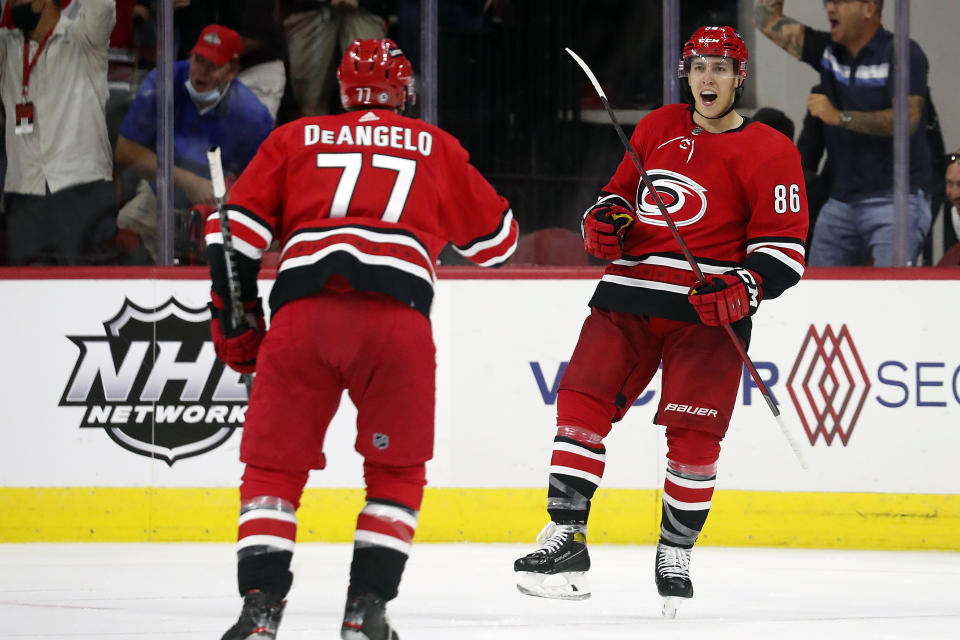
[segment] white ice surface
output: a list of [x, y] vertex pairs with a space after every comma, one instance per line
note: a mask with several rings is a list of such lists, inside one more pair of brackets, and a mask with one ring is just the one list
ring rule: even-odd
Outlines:
[[[515, 591], [512, 560], [533, 546], [478, 544], [415, 544], [398, 599], [389, 604], [389, 614], [403, 640], [469, 640], [476, 639], [571, 640], [608, 639], [747, 640], [755, 638], [819, 640], [960, 638], [960, 554], [945, 552], [894, 552], [697, 548], [691, 561], [696, 596], [684, 605], [675, 621], [660, 618], [660, 601], [652, 581], [653, 547], [601, 545], [591, 546], [593, 598], [578, 603], [528, 597]], [[234, 547], [226, 544], [16, 544], [0, 545], [0, 639], [85, 640], [121, 638], [170, 638], [184, 640], [218, 640], [239, 613], [240, 600], [235, 593]], [[337, 639], [350, 557], [349, 544], [300, 544], [294, 560], [295, 581], [277, 640]]]

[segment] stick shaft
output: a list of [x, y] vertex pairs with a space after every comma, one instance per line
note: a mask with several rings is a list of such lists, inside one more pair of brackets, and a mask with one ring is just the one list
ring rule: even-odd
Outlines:
[[702, 284], [706, 284], [704, 274], [683, 240], [675, 223], [668, 212], [652, 182], [643, 167], [639, 158], [626, 136], [606, 98], [601, 95], [601, 100], [622, 142], [639, 173], [642, 181], [653, 198], [667, 225], [678, 244], [685, 258], [690, 265], [697, 279]]
[[[229, 218], [225, 210], [223, 199], [226, 191], [221, 159], [221, 151], [217, 145], [208, 150], [207, 155], [214, 195], [216, 199], [221, 231], [223, 249], [228, 288], [230, 314], [233, 328], [238, 326], [245, 322], [242, 303], [239, 279], [236, 272], [235, 261], [236, 256], [232, 241]], [[248, 391], [248, 398], [252, 385], [252, 376], [242, 373], [241, 378]]]
[[220, 148], [216, 146], [207, 151], [207, 155], [213, 189], [216, 200], [221, 229], [222, 243], [223, 245], [228, 286], [231, 318], [233, 326], [238, 326], [243, 318], [242, 303], [239, 282], [234, 264], [235, 256], [229, 218], [224, 208], [223, 198], [225, 194], [225, 183], [222, 168]]

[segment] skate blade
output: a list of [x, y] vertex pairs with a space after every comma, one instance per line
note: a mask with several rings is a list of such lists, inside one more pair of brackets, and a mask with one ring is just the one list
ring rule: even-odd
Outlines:
[[570, 572], [554, 574], [546, 574], [530, 572], [518, 572], [517, 588], [522, 594], [538, 597], [567, 600], [584, 600], [590, 598], [591, 594], [586, 572]]
[[687, 598], [672, 596], [664, 596], [663, 601], [662, 614], [664, 618], [672, 619], [676, 618], [679, 609], [682, 603], [689, 599]]
[[[341, 630], [341, 640], [370, 640], [369, 636], [361, 630], [355, 629], [351, 629], [346, 627]], [[389, 640], [398, 640], [398, 635], [391, 627], [389, 630]]]

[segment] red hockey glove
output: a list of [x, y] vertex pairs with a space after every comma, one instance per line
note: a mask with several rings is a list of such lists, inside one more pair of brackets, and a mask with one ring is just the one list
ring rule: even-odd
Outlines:
[[746, 269], [737, 268], [717, 276], [709, 277], [706, 285], [692, 287], [688, 295], [688, 299], [695, 309], [703, 323], [710, 326], [720, 326], [732, 323], [755, 313], [762, 297], [762, 292], [759, 285], [762, 280], [759, 275]]
[[217, 357], [235, 371], [245, 374], [253, 373], [255, 368], [257, 352], [266, 330], [261, 298], [244, 303], [244, 320], [236, 327], [232, 326], [230, 311], [224, 307], [225, 301], [215, 292], [211, 291], [211, 301], [210, 305], [211, 317], [210, 331]]
[[616, 260], [622, 256], [622, 238], [637, 219], [635, 215], [626, 208], [609, 202], [601, 202], [589, 209], [584, 218], [583, 227], [584, 246], [587, 252], [596, 257], [606, 260]]

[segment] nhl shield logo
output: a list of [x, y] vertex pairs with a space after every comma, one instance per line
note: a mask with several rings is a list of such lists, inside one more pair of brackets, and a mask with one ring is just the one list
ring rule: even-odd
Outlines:
[[103, 429], [116, 444], [133, 453], [162, 460], [171, 466], [178, 460], [208, 452], [225, 442], [244, 421], [247, 397], [240, 375], [217, 360], [209, 334], [210, 310], [190, 308], [173, 298], [155, 309], [142, 308], [126, 298], [116, 316], [104, 322], [104, 335], [67, 336], [80, 350], [79, 356], [59, 404], [64, 407], [79, 406], [86, 408], [80, 427]]

